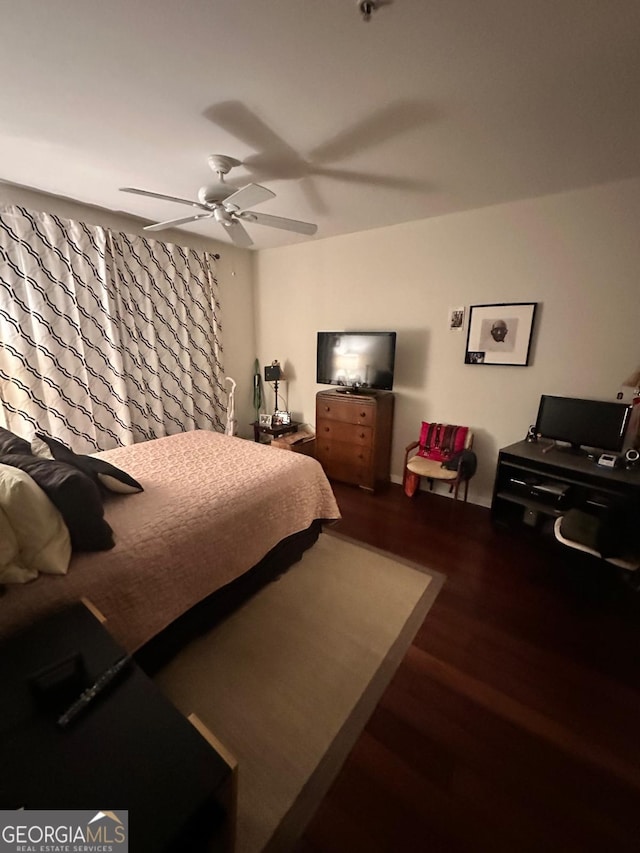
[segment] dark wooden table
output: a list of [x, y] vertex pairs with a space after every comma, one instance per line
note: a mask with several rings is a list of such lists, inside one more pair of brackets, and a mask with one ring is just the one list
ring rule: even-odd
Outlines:
[[[0, 645], [0, 809], [116, 809], [128, 810], [131, 851], [151, 853], [224, 849], [229, 832], [227, 811], [232, 783], [232, 769], [187, 719], [166, 699], [138, 666], [131, 662], [106, 692], [88, 706], [66, 729], [56, 722], [64, 708], [124, 653], [101, 623], [83, 604], [79, 603], [37, 623]], [[82, 678], [68, 676], [74, 656], [82, 663]]]

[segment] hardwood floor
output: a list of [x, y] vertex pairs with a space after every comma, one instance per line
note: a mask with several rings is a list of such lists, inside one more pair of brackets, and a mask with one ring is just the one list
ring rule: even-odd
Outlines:
[[376, 496], [335, 482], [334, 488], [343, 516], [336, 531], [445, 573], [447, 580], [390, 685], [296, 849], [300, 853], [331, 853], [367, 851], [420, 851], [452, 853], [459, 851], [563, 851], [639, 851], [640, 843], [640, 595], [608, 565], [581, 555], [530, 529], [493, 529], [487, 509], [424, 492], [409, 500], [395, 484]]

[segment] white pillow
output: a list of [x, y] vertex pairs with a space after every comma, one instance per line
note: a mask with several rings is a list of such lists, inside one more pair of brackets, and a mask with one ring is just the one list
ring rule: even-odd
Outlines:
[[17, 539], [4, 511], [0, 506], [0, 583], [6, 584], [15, 583], [26, 583], [37, 578], [38, 572], [21, 565], [19, 558], [19, 547]]
[[71, 545], [69, 532], [59, 511], [40, 487], [26, 472], [8, 465], [0, 464], [0, 505], [12, 529], [18, 544], [20, 564], [38, 572], [56, 574], [66, 574], [71, 558]]

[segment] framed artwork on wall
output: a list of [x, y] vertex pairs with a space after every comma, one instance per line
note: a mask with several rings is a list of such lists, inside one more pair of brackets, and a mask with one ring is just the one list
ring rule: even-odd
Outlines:
[[465, 359], [465, 364], [487, 364], [494, 365], [527, 366], [529, 361], [532, 335], [537, 302], [529, 303], [505, 303], [471, 306], [470, 310]]
[[449, 329], [452, 331], [462, 331], [464, 323], [464, 307], [449, 308]]

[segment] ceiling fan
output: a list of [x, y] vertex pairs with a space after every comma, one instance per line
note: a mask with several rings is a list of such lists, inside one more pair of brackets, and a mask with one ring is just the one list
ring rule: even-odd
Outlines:
[[209, 166], [218, 175], [218, 183], [201, 187], [197, 193], [198, 200], [191, 200], [131, 187], [120, 188], [121, 191], [188, 205], [201, 211], [186, 217], [164, 221], [143, 227], [145, 231], [157, 231], [200, 220], [213, 218], [226, 229], [233, 243], [241, 248], [247, 248], [253, 245], [253, 241], [242, 223], [247, 222], [276, 228], [300, 234], [313, 235], [317, 230], [317, 225], [297, 220], [252, 211], [247, 209], [275, 197], [275, 193], [263, 186], [251, 183], [235, 191], [225, 183], [224, 176], [234, 167], [242, 164], [239, 160], [223, 155], [211, 154], [208, 159]]

